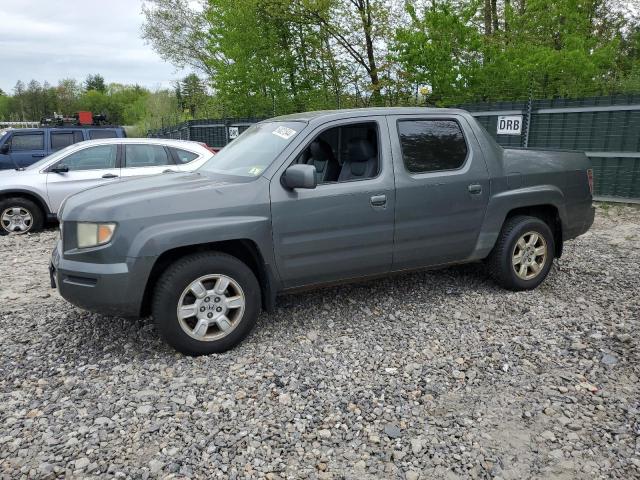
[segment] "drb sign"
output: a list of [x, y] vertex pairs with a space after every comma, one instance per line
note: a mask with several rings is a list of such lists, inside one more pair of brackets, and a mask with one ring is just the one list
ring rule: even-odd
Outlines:
[[521, 115], [512, 115], [510, 116], [498, 116], [497, 127], [497, 135], [520, 135], [522, 130], [523, 116]]

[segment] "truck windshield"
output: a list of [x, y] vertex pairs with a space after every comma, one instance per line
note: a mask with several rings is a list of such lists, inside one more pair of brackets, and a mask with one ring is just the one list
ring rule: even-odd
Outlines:
[[247, 177], [259, 177], [264, 171], [305, 126], [304, 122], [279, 122], [275, 121], [254, 124], [205, 163], [200, 169], [208, 172]]

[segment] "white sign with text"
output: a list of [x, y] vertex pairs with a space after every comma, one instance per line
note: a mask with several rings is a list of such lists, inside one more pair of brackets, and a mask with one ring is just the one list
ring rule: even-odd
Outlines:
[[520, 135], [522, 131], [523, 115], [511, 115], [509, 116], [498, 116], [497, 125], [497, 135]]

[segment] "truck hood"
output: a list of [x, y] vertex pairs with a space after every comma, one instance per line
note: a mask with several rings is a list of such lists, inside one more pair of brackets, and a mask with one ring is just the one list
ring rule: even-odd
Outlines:
[[146, 219], [161, 215], [182, 214], [191, 215], [214, 207], [219, 208], [225, 204], [234, 205], [241, 199], [246, 203], [246, 190], [251, 190], [251, 184], [261, 179], [225, 176], [205, 172], [191, 172], [187, 173], [172, 173], [133, 179], [127, 179], [114, 183], [88, 189], [70, 196], [64, 201], [59, 213], [61, 221], [116, 221], [134, 219]]

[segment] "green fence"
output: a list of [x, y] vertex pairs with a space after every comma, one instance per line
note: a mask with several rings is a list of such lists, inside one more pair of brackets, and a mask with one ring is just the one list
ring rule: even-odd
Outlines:
[[[584, 151], [591, 158], [594, 168], [595, 194], [598, 198], [622, 201], [640, 201], [640, 95], [619, 95], [615, 96], [569, 99], [540, 100], [460, 105], [472, 113], [498, 141], [501, 145], [509, 147], [570, 149]], [[522, 116], [523, 127], [520, 134], [497, 134], [498, 119], [502, 116]]]

